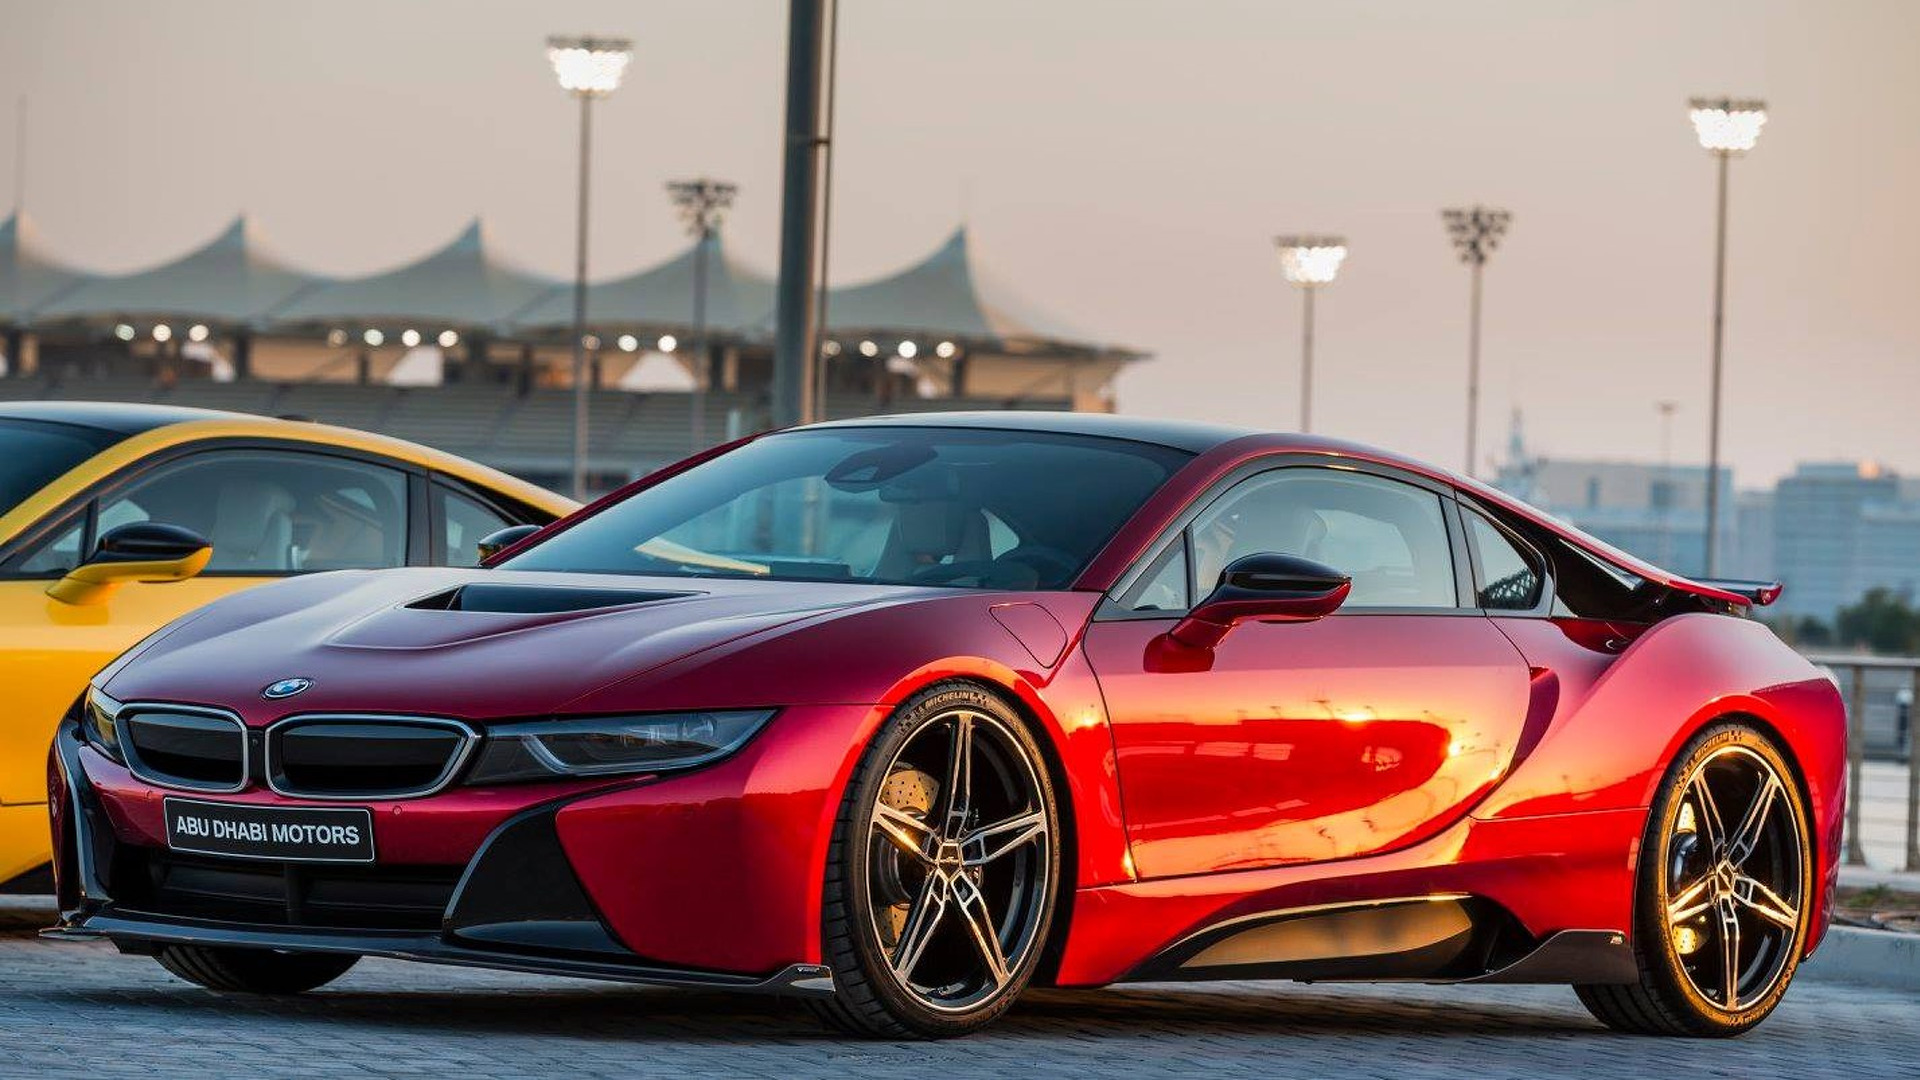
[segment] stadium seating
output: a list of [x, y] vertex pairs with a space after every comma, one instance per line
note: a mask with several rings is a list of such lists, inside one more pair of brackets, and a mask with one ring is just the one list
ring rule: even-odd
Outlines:
[[[346, 383], [185, 380], [170, 386], [132, 376], [0, 379], [0, 402], [35, 400], [141, 401], [306, 419], [382, 433], [429, 445], [549, 484], [564, 474], [571, 460], [573, 399], [568, 389], [540, 389], [521, 396], [505, 384], [455, 383], [433, 387], [400, 387]], [[590, 458], [596, 475], [637, 476], [688, 454], [693, 448], [691, 396], [684, 392], [635, 392], [596, 389], [589, 397]], [[831, 418], [950, 409], [1066, 408], [1066, 402], [902, 398], [882, 405], [866, 394], [830, 394], [826, 411]], [[706, 395], [703, 436], [708, 445], [764, 426], [764, 405], [752, 394], [717, 392]]]

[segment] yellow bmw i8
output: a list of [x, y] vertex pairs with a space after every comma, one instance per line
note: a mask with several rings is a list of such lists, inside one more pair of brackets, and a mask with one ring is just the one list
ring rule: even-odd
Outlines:
[[157, 405], [34, 402], [0, 405], [0, 771], [0, 885], [37, 870], [47, 862], [46, 757], [56, 723], [98, 669], [162, 625], [219, 597], [284, 576], [326, 570], [477, 563], [479, 538], [511, 525], [544, 524], [576, 508], [572, 501], [484, 466], [404, 441], [314, 423]]

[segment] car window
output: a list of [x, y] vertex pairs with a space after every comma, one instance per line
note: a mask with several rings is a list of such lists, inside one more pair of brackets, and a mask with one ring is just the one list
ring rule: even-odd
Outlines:
[[479, 562], [478, 542], [488, 535], [515, 523], [494, 509], [437, 483], [434, 488], [434, 497], [438, 505], [436, 516], [440, 528], [442, 551], [437, 553], [438, 560], [445, 565], [457, 567], [476, 567]]
[[1466, 514], [1468, 539], [1479, 576], [1476, 591], [1478, 607], [1496, 610], [1531, 610], [1537, 605], [1543, 585], [1543, 577], [1537, 556], [1515, 544], [1503, 530], [1479, 513], [1470, 510]]
[[513, 568], [694, 576], [737, 576], [1004, 589], [1053, 589], [1067, 586], [1149, 495], [1192, 455], [1183, 451], [1120, 439], [1047, 433], [880, 426], [788, 432], [760, 439], [660, 482], [524, 551], [503, 566]]
[[53, 529], [49, 536], [11, 565], [9, 572], [32, 575], [63, 575], [79, 564], [85, 529], [85, 512], [83, 508], [70, 515], [67, 520]]
[[0, 514], [11, 510], [66, 472], [125, 436], [79, 425], [9, 418], [0, 421]]
[[270, 574], [337, 569], [402, 566], [406, 561], [406, 475], [399, 470], [341, 457], [292, 451], [207, 451], [156, 470], [100, 504], [99, 533], [128, 522], [153, 521], [185, 527], [205, 537], [214, 546], [209, 571]]
[[1254, 476], [1225, 493], [1190, 526], [1194, 596], [1210, 593], [1227, 564], [1248, 554], [1271, 553], [1296, 555], [1325, 564], [1352, 576], [1352, 589], [1345, 607], [1450, 608], [1458, 606], [1451, 550], [1440, 496], [1412, 485], [1364, 473], [1320, 468], [1285, 468]]
[[1189, 570], [1184, 535], [1176, 538], [1154, 560], [1140, 579], [1121, 599], [1121, 606], [1130, 611], [1143, 612], [1163, 611], [1168, 612], [1185, 611], [1193, 605], [1189, 592]]

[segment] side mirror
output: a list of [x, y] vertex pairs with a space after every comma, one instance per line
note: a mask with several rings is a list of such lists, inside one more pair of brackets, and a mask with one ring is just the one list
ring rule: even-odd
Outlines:
[[521, 524], [500, 529], [480, 539], [477, 543], [478, 554], [482, 564], [501, 551], [516, 544], [541, 530], [543, 526], [531, 524]]
[[1216, 588], [1170, 631], [1169, 637], [1189, 647], [1210, 649], [1218, 644], [1234, 626], [1243, 621], [1309, 621], [1335, 612], [1352, 589], [1350, 576], [1323, 564], [1295, 556], [1280, 554], [1254, 554], [1237, 559], [1226, 567]]
[[187, 528], [153, 522], [142, 522], [119, 526], [102, 535], [92, 556], [47, 589], [48, 595], [64, 603], [83, 606], [103, 604], [122, 583], [133, 582], [163, 583], [189, 579], [204, 570], [213, 551], [208, 541]]

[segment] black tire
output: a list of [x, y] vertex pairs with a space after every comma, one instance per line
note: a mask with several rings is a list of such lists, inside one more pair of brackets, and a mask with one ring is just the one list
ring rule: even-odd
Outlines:
[[164, 947], [155, 958], [173, 975], [214, 991], [270, 995], [292, 995], [315, 989], [341, 977], [358, 962], [359, 956], [347, 954], [289, 952], [247, 948], [174, 945]]
[[[1578, 998], [1596, 1018], [1614, 1030], [1634, 1034], [1729, 1038], [1751, 1029], [1773, 1011], [1789, 987], [1807, 940], [1813, 885], [1812, 841], [1806, 802], [1788, 762], [1768, 737], [1744, 724], [1723, 721], [1704, 730], [1677, 755], [1651, 806], [1636, 877], [1633, 942], [1640, 978], [1633, 984], [1576, 986]], [[1694, 784], [1717, 768], [1736, 793], [1742, 791], [1736, 768], [1752, 772], [1752, 797], [1737, 810], [1714, 809], [1712, 827]], [[1755, 827], [1772, 833], [1748, 848], [1737, 864], [1738, 843], [1742, 829], [1719, 818], [1746, 817], [1767, 797], [1767, 773], [1779, 784]], [[1738, 882], [1769, 879], [1770, 897]], [[1693, 881], [1673, 896], [1675, 879]], [[1669, 915], [1696, 910], [1700, 913], [1683, 920]], [[1750, 920], [1761, 928], [1759, 934], [1743, 929]], [[1709, 795], [1711, 805], [1725, 797]], [[1723, 925], [1731, 917], [1732, 934]]]
[[[837, 987], [833, 998], [809, 1003], [826, 1025], [850, 1035], [888, 1039], [950, 1037], [974, 1032], [1003, 1014], [1030, 982], [1051, 931], [1061, 875], [1061, 838], [1058, 808], [1042, 749], [1020, 716], [1001, 699], [974, 683], [948, 682], [928, 687], [899, 706], [863, 752], [836, 820], [824, 881], [823, 945]], [[902, 837], [878, 835], [879, 802], [896, 790], [903, 770], [919, 768], [930, 745], [947, 746], [962, 714], [970, 715], [970, 765], [964, 784], [946, 784], [936, 804], [914, 810], [929, 827], [925, 845], [936, 852], [978, 852], [977, 861], [941, 862], [913, 854]], [[915, 984], [912, 976], [932, 969], [934, 976], [966, 966], [969, 948], [979, 969], [979, 986], [943, 1000], [937, 993], [969, 985], [958, 975], [934, 991]], [[886, 887], [924, 865], [919, 886], [907, 886], [913, 899], [885, 907]], [[1031, 780], [1031, 799], [1014, 808], [1010, 776]], [[947, 827], [950, 791], [963, 790], [960, 824]], [[953, 876], [942, 899], [929, 903], [936, 875], [965, 875], [974, 885]], [[912, 937], [921, 943], [900, 974], [891, 961]], [[977, 930], [993, 926], [1002, 961], [996, 968], [990, 947]], [[970, 771], [987, 765], [981, 780]], [[907, 869], [889, 874], [892, 863]]]

